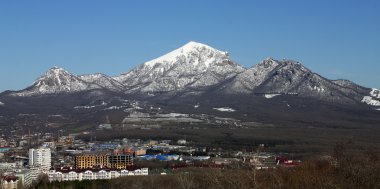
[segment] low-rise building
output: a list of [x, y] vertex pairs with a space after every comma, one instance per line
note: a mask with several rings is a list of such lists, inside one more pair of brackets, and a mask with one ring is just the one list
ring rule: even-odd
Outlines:
[[7, 152], [12, 148], [9, 146], [1, 146], [0, 149], [0, 153], [3, 153]]
[[3, 162], [5, 163], [0, 163], [0, 170], [6, 170], [13, 169], [17, 167], [17, 163], [11, 163]]
[[9, 175], [11, 176], [3, 176], [1, 179], [1, 188], [4, 189], [17, 189], [18, 184], [19, 182], [19, 178], [13, 175]]
[[39, 173], [39, 171], [34, 169], [20, 169], [15, 171], [14, 175], [20, 179], [22, 185], [27, 187], [31, 185], [37, 178]]
[[182, 145], [186, 145], [187, 141], [185, 139], [181, 139], [177, 141], [177, 144]]
[[68, 169], [54, 170], [50, 170], [48, 174], [49, 181], [70, 181], [79, 180], [77, 181], [86, 180], [91, 180], [108, 179], [112, 179], [124, 176], [144, 176], [149, 174], [149, 172], [148, 168], [140, 168], [142, 169], [138, 169], [131, 171], [129, 171], [125, 169], [121, 170], [111, 169]]
[[144, 148], [137, 148], [139, 149], [135, 149], [134, 154], [136, 156], [146, 155], [146, 149]]

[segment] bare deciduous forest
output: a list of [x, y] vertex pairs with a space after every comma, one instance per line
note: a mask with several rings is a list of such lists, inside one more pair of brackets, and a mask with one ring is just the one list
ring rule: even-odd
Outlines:
[[331, 189], [336, 188], [355, 189], [360, 188], [367, 189], [373, 189], [380, 188], [380, 162], [378, 154], [372, 150], [367, 150], [362, 153], [353, 152], [348, 145], [338, 144], [335, 147], [330, 160], [314, 159], [303, 162], [300, 166], [294, 167], [278, 167], [274, 169], [262, 170], [256, 170], [251, 167], [223, 169], [211, 170], [213, 169], [185, 169], [169, 175], [161, 175], [139, 176], [125, 177], [112, 180], [101, 180], [74, 182], [50, 182], [45, 177], [34, 188], [68, 189], [81, 188], [85, 189], [118, 188], [143, 189], [196, 189], [200, 188], [219, 189], [240, 189], [249, 188], [272, 189], [285, 189], [289, 188], [296, 189], [314, 189]]

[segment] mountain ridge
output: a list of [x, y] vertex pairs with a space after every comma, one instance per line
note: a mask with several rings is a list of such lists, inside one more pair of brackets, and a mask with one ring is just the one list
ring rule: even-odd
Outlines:
[[95, 90], [104, 90], [124, 94], [135, 94], [150, 97], [164, 94], [170, 96], [187, 93], [194, 95], [200, 94], [213, 90], [220, 95], [243, 94], [247, 95], [258, 94], [290, 94], [290, 93], [336, 103], [363, 103], [373, 106], [380, 106], [380, 94], [378, 90], [366, 88], [347, 80], [330, 80], [310, 70], [297, 61], [289, 60], [276, 60], [272, 58], [268, 58], [249, 68], [239, 65], [229, 58], [229, 53], [221, 51], [207, 45], [191, 41], [183, 46], [157, 58], [139, 65], [127, 72], [116, 77], [110, 77], [104, 74], [74, 75], [60, 67], [53, 67], [35, 81], [31, 86], [19, 91], [8, 91], [1, 93], [3, 95], [24, 97], [65, 93], [74, 93]]

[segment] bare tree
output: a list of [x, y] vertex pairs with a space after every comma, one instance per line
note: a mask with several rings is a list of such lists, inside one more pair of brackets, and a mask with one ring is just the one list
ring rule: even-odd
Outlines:
[[195, 188], [196, 184], [195, 183], [194, 178], [190, 173], [186, 172], [182, 173], [181, 173], [177, 175], [177, 178], [181, 189], [188, 189]]

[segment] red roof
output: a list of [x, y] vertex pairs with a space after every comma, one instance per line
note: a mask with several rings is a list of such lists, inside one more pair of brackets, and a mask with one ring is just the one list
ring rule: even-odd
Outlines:
[[4, 176], [3, 175], [2, 180], [4, 180], [8, 182], [13, 181], [14, 182], [18, 180], [18, 177], [12, 175], [10, 176]]

